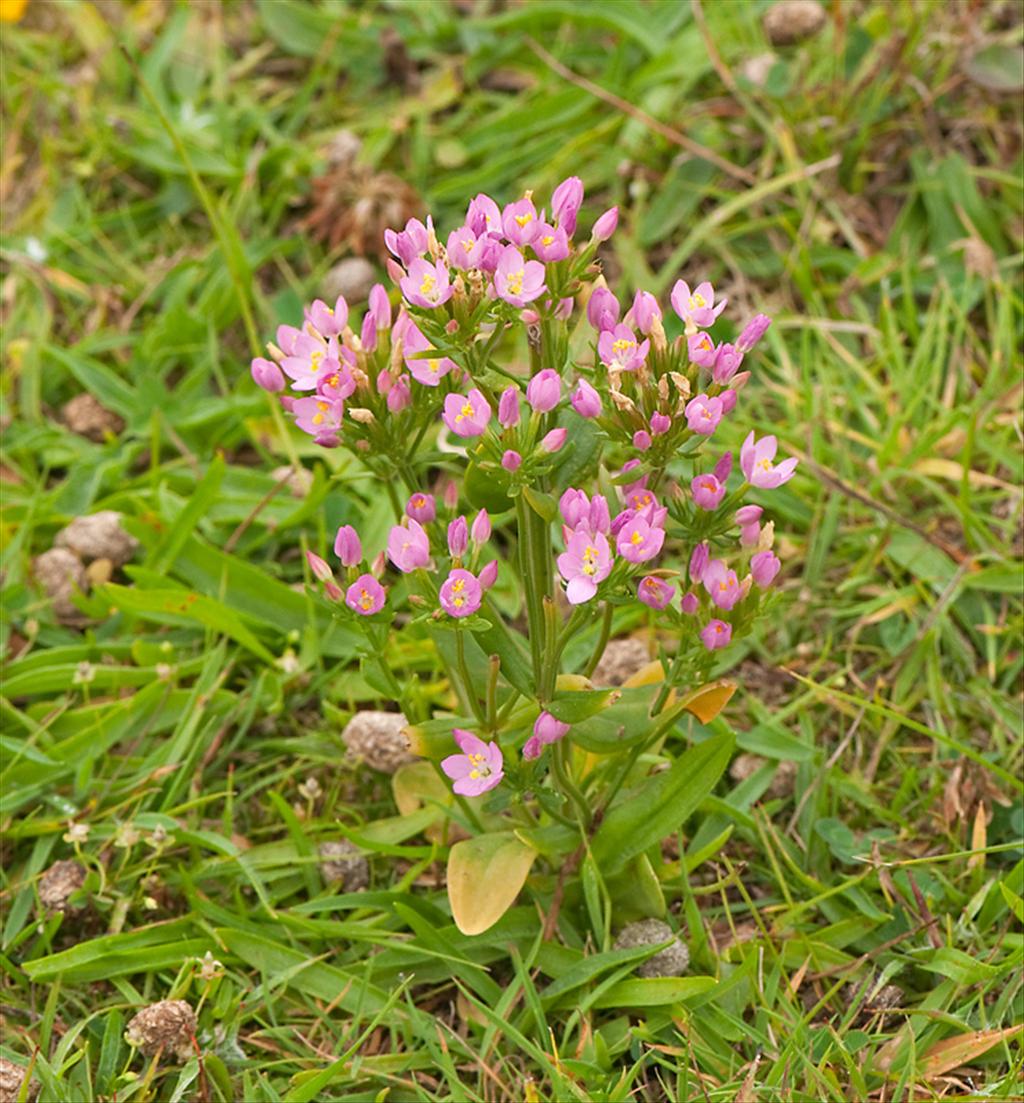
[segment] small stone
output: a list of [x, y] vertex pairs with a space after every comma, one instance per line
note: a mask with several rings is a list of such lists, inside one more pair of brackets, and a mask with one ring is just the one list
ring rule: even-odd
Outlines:
[[[18, 1103], [26, 1072], [25, 1068], [0, 1056], [0, 1103]], [[26, 1097], [30, 1101], [37, 1095], [38, 1085], [31, 1085]]]
[[131, 559], [138, 547], [138, 541], [121, 527], [121, 514], [110, 509], [93, 514], [76, 518], [68, 525], [57, 533], [54, 543], [56, 547], [68, 548], [86, 560], [107, 559], [117, 568]]
[[741, 76], [758, 88], [764, 88], [771, 70], [778, 59], [777, 55], [769, 51], [748, 58], [741, 63], [738, 70]]
[[400, 766], [416, 760], [416, 756], [410, 752], [404, 730], [408, 723], [403, 714], [371, 710], [356, 712], [341, 734], [350, 756], [383, 773], [394, 774]]
[[71, 399], [62, 409], [62, 420], [72, 432], [97, 442], [103, 442], [108, 435], [117, 435], [125, 428], [125, 422], [120, 416], [104, 407], [94, 396], [88, 393], [82, 393]]
[[687, 946], [664, 921], [652, 918], [631, 923], [622, 929], [614, 944], [615, 950], [660, 944], [674, 938], [674, 943], [637, 966], [636, 973], [645, 978], [681, 976], [686, 973], [689, 963], [689, 954]]
[[817, 0], [781, 0], [768, 8], [763, 18], [764, 31], [772, 45], [791, 45], [816, 35], [826, 23], [826, 13]]
[[339, 129], [331, 138], [325, 149], [328, 161], [333, 165], [339, 166], [348, 165], [355, 161], [362, 149], [362, 141], [351, 129]]
[[194, 1041], [197, 1025], [195, 1013], [187, 1002], [180, 1000], [163, 1000], [149, 1006], [136, 1014], [128, 1024], [125, 1037], [130, 1044], [139, 1048], [148, 1058], [161, 1052], [164, 1057], [173, 1056], [182, 1061], [188, 1060], [195, 1052]]
[[341, 886], [345, 892], [356, 892], [365, 889], [369, 883], [369, 864], [356, 846], [349, 841], [344, 839], [324, 842], [318, 847], [321, 860], [320, 871], [326, 883], [341, 882]]
[[647, 644], [644, 640], [634, 637], [610, 640], [591, 678], [593, 684], [600, 687], [619, 686], [651, 661]]
[[[794, 789], [796, 770], [796, 763], [791, 761], [781, 761], [777, 763], [775, 772], [764, 795], [770, 798], [783, 798], [791, 795]], [[730, 777], [735, 781], [740, 782], [744, 781], [755, 773], [769, 761], [757, 754], [745, 753], [737, 756], [730, 767]]]
[[72, 598], [76, 591], [86, 592], [89, 588], [85, 568], [77, 555], [64, 547], [54, 547], [38, 556], [33, 563], [33, 572], [36, 580], [51, 601], [55, 616], [63, 624], [78, 626], [88, 623], [88, 619], [75, 605]]
[[313, 473], [308, 469], [304, 467], [295, 468], [287, 465], [274, 468], [269, 475], [276, 483], [285, 480], [285, 484], [294, 497], [304, 498], [312, 487], [314, 479]]
[[362, 257], [350, 257], [341, 260], [326, 273], [322, 280], [321, 289], [324, 299], [329, 302], [336, 300], [339, 295], [344, 297], [349, 304], [367, 301], [370, 290], [378, 280], [376, 270], [372, 264]]
[[84, 884], [87, 870], [76, 860], [59, 860], [51, 865], [44, 873], [39, 881], [38, 890], [39, 900], [45, 912], [63, 912], [67, 909], [70, 896]]

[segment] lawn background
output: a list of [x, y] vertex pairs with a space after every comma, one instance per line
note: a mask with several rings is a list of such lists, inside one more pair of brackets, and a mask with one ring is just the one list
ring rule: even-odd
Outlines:
[[[2, 1054], [33, 1067], [46, 1099], [446, 1100], [1008, 1098], [1020, 1094], [1024, 896], [1021, 710], [1021, 6], [1011, 3], [830, 3], [824, 28], [807, 42], [769, 49], [760, 2], [347, 3], [342, 0], [202, 3], [33, 0], [19, 23], [2, 25], [3, 543]], [[504, 202], [582, 176], [590, 218], [617, 202], [621, 226], [603, 256], [610, 280], [665, 295], [677, 277], [713, 279], [739, 316], [774, 314], [744, 406], [751, 426], [802, 459], [797, 478], [770, 498], [784, 564], [781, 600], [756, 637], [725, 656], [742, 689], [726, 714], [746, 758], [681, 838], [684, 868], [697, 841], [732, 834], [687, 876], [670, 861], [664, 877], [698, 974], [716, 977], [714, 988], [636, 1010], [622, 969], [581, 920], [545, 946], [537, 909], [526, 896], [492, 933], [458, 936], [435, 878], [445, 855], [395, 812], [387, 777], [345, 763], [339, 732], [351, 712], [379, 700], [358, 669], [354, 642], [306, 590], [305, 547], [325, 554], [338, 523], [357, 522], [369, 547], [381, 546], [388, 504], [350, 460], [282, 437], [248, 371], [249, 356], [360, 247], [381, 272], [376, 241], [406, 183], [447, 233], [480, 189]], [[142, 546], [130, 565], [78, 602], [93, 622], [85, 631], [58, 625], [30, 567], [69, 519], [101, 509], [117, 509]], [[127, 1019], [142, 1005], [174, 994], [199, 1005], [203, 1064], [150, 1066], [121, 1040]], [[40, 872], [77, 849], [64, 838], [70, 820], [88, 824], [89, 907], [41, 921], [34, 896]], [[346, 830], [373, 855], [371, 891], [339, 897], [320, 880], [315, 845]], [[122, 419], [124, 429], [93, 442], [62, 425], [61, 408], [85, 391]], [[419, 672], [429, 701], [447, 700], [423, 639], [397, 639], [394, 665]], [[312, 477], [297, 496], [273, 474], [292, 448]], [[320, 243], [304, 223], [314, 210], [339, 239]], [[358, 163], [344, 162], [344, 130], [361, 139]], [[200, 975], [207, 952], [223, 965], [211, 981]], [[145, 837], [126, 848], [126, 823]]]

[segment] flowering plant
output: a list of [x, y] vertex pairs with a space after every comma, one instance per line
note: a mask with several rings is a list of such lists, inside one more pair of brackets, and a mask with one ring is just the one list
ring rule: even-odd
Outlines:
[[[253, 360], [252, 375], [320, 446], [348, 448], [380, 480], [391, 498], [395, 518], [384, 548], [365, 548], [352, 525], [340, 528], [333, 547], [343, 575], [312, 552], [308, 559], [327, 599], [365, 639], [364, 667], [408, 717], [407, 738], [421, 761], [405, 765], [394, 779], [401, 809], [415, 792], [449, 824], [449, 897], [459, 929], [474, 934], [493, 924], [514, 900], [539, 855], [555, 870], [584, 866], [583, 892], [602, 892], [650, 915], [665, 908], [649, 853], [709, 792], [729, 761], [730, 734], [709, 735], [678, 757], [669, 748], [685, 711], [710, 723], [735, 688], [711, 677], [718, 651], [751, 627], [781, 566], [761, 506], [743, 501], [750, 488], [768, 491], [791, 479], [797, 460], [776, 461], [776, 438], [747, 436], [737, 458], [714, 445], [719, 426], [734, 417], [749, 374], [743, 363], [770, 324], [763, 314], [750, 319], [734, 342], [716, 341], [710, 332], [726, 306], [709, 283], [676, 283], [671, 294], [673, 340], [656, 297], [639, 289], [626, 309], [601, 278], [597, 249], [616, 230], [617, 209], [601, 214], [587, 239], [575, 241], [584, 188], [574, 176], [557, 186], [545, 210], [529, 194], [503, 208], [485, 194], [470, 201], [464, 222], [441, 241], [430, 218], [384, 234], [400, 305], [378, 284], [358, 324], [344, 301], [311, 303], [301, 327], [280, 326], [269, 357]], [[419, 623], [432, 637], [452, 690], [448, 708], [431, 716], [411, 678], [401, 682], [385, 660], [388, 631]], [[658, 656], [616, 690], [592, 682], [613, 631], [647, 619]]]

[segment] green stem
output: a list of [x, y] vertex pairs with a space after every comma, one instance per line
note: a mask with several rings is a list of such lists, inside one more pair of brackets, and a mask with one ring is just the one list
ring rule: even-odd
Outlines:
[[[475, 812], [463, 796], [453, 792], [453, 797], [468, 820], [480, 834], [485, 833], [485, 828]], [[444, 772], [438, 762], [431, 760], [431, 764], [447, 789], [451, 787], [451, 780]]]
[[497, 687], [500, 670], [500, 657], [492, 654], [489, 659], [489, 671], [486, 692], [486, 727], [489, 732], [496, 733], [498, 729], [497, 696]]
[[478, 696], [473, 686], [473, 681], [466, 663], [463, 629], [457, 625], [455, 631], [457, 665], [464, 693], [474, 715], [481, 726], [486, 726], [487, 720], [485, 714], [480, 705]]
[[585, 677], [590, 678], [600, 662], [608, 642], [612, 625], [613, 607], [610, 603], [605, 602], [603, 611], [600, 635], [594, 650], [583, 672]]
[[534, 683], [539, 691], [542, 651], [543, 614], [540, 599], [539, 580], [534, 579], [532, 570], [531, 541], [530, 525], [532, 516], [532, 511], [519, 494], [516, 499], [516, 508], [518, 535], [517, 541], [520, 569], [527, 609], [528, 630], [534, 674]]
[[588, 829], [592, 821], [592, 815], [587, 799], [572, 780], [568, 757], [571, 747], [564, 738], [553, 747], [552, 762], [553, 772], [563, 793], [567, 795], [575, 807], [580, 821]]

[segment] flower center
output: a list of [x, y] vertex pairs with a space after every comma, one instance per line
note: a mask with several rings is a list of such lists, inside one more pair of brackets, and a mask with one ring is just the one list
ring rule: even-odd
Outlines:
[[515, 216], [516, 223], [521, 227], [523, 227], [533, 220], [533, 216], [529, 212]]
[[471, 418], [474, 414], [474, 410], [472, 404], [467, 401], [462, 407], [460, 411], [456, 416], [455, 420], [457, 423], [464, 419]]
[[479, 753], [474, 753], [468, 755], [472, 768], [469, 776], [474, 780], [491, 776], [491, 770], [483, 755]]
[[545, 235], [541, 240], [541, 245], [548, 246], [552, 245], [555, 239], [552, 235]]
[[589, 576], [595, 574], [597, 568], [598, 550], [594, 547], [588, 545], [584, 551], [582, 559], [582, 571]]
[[429, 296], [434, 292], [436, 287], [436, 279], [434, 275], [430, 273], [425, 273], [421, 282], [420, 289], [421, 296]]
[[707, 304], [703, 296], [698, 293], [696, 293], [690, 297], [690, 305], [691, 309], [699, 309], [705, 307]]
[[521, 294], [523, 289], [524, 275], [524, 269], [509, 274], [507, 278], [508, 289], [512, 294], [517, 295]]

